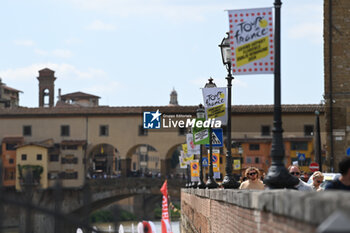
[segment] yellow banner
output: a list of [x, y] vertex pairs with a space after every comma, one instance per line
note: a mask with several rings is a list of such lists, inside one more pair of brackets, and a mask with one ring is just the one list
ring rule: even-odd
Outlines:
[[182, 144], [182, 148], [185, 156], [186, 158], [188, 151], [187, 146], [187, 142], [186, 144]]
[[242, 66], [249, 63], [260, 59], [269, 55], [269, 40], [268, 36], [262, 38], [258, 40], [256, 40], [250, 43], [245, 44], [236, 48], [237, 66], [238, 67]]
[[221, 117], [225, 115], [225, 110], [226, 106], [225, 104], [221, 104], [216, 106], [215, 106], [207, 109], [207, 111], [208, 119], [212, 119]]
[[241, 161], [239, 160], [234, 160], [234, 170], [240, 170], [241, 168]]
[[192, 156], [185, 156], [184, 158], [184, 162], [187, 163], [193, 160], [194, 160], [194, 155], [190, 155]]
[[191, 177], [199, 177], [199, 163], [197, 159], [196, 161], [192, 161], [191, 164]]

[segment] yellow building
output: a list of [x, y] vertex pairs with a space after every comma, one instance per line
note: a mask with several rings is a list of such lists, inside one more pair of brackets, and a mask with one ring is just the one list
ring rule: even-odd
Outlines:
[[23, 178], [25, 178], [30, 169], [33, 173], [34, 184], [38, 184], [39, 188], [46, 189], [48, 186], [48, 178], [47, 174], [48, 164], [48, 150], [49, 146], [43, 143], [29, 143], [31, 144], [26, 144], [18, 147], [16, 151], [16, 165], [17, 169], [16, 176], [16, 190], [22, 190], [21, 186], [23, 183]]

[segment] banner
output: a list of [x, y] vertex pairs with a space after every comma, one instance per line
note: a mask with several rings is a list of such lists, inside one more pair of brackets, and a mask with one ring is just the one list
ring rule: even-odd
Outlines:
[[197, 160], [193, 160], [191, 163], [191, 181], [194, 182], [198, 182], [199, 180], [199, 161]]
[[[195, 145], [204, 144], [208, 144], [209, 142], [209, 133], [207, 128], [202, 127], [200, 128], [194, 127], [192, 128], [193, 136], [193, 141]], [[196, 119], [196, 123], [198, 121], [203, 121], [206, 119]]]
[[214, 174], [215, 172], [220, 173], [220, 151], [216, 150], [213, 150], [212, 154], [213, 162], [213, 168]]
[[189, 154], [188, 153], [187, 144], [182, 144], [182, 149], [185, 155]]
[[274, 74], [274, 40], [273, 27], [272, 8], [256, 8], [256, 9], [228, 10], [229, 19], [230, 35], [231, 59], [232, 71], [233, 75], [262, 74]]
[[165, 180], [160, 190], [163, 195], [162, 206], [162, 220], [161, 218], [162, 225], [162, 233], [172, 233], [170, 225], [169, 211], [168, 208], [168, 193], [167, 184], [167, 180]]
[[240, 159], [236, 159], [232, 162], [234, 162], [234, 170], [240, 170], [241, 168], [241, 163]]
[[186, 165], [186, 169], [188, 164], [189, 165], [192, 160], [194, 159], [194, 155], [183, 154], [185, 153], [182, 151], [180, 151], [180, 157], [183, 157], [183, 161]]
[[213, 119], [220, 120], [223, 126], [227, 124], [227, 117], [226, 92], [226, 88], [202, 88], [203, 97], [206, 113], [206, 119]]
[[198, 145], [194, 144], [193, 138], [193, 134], [189, 133], [191, 134], [186, 134], [187, 149], [187, 153], [192, 155], [193, 154], [200, 154], [200, 145]]
[[182, 169], [186, 169], [187, 167], [187, 162], [186, 164], [185, 160], [182, 150], [180, 153], [179, 160], [180, 168]]

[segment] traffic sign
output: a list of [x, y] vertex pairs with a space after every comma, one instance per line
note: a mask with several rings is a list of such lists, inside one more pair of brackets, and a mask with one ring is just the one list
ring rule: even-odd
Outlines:
[[[212, 130], [212, 146], [215, 147], [223, 147], [223, 130], [220, 128], [215, 128], [213, 129]], [[208, 147], [211, 145], [207, 144], [204, 146]]]
[[346, 155], [349, 156], [350, 156], [350, 147], [348, 147], [346, 151]]
[[207, 157], [203, 157], [202, 160], [202, 166], [204, 167], [208, 167], [208, 162], [209, 164], [208, 159]]
[[309, 169], [313, 172], [320, 170], [319, 169], [319, 164], [315, 162], [311, 163], [310, 162]]
[[306, 159], [305, 153], [297, 153], [298, 159], [298, 160], [303, 161]]

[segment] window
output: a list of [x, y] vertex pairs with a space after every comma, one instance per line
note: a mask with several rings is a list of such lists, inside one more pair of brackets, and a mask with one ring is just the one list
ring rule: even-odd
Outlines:
[[295, 142], [291, 142], [291, 150], [308, 150], [308, 143], [303, 141], [293, 141]]
[[185, 135], [186, 131], [186, 128], [184, 127], [179, 127], [178, 131], [179, 129], [178, 133], [179, 131], [179, 135]]
[[260, 162], [260, 158], [259, 157], [255, 157], [255, 163], [259, 164]]
[[16, 144], [6, 143], [6, 150], [8, 151], [12, 151], [17, 150], [14, 148], [18, 145]]
[[250, 157], [246, 157], [246, 162], [247, 164], [251, 164], [252, 162], [252, 158]]
[[50, 157], [50, 162], [58, 162], [59, 160], [59, 155], [57, 154], [51, 154]]
[[27, 155], [26, 154], [22, 154], [21, 157], [22, 161], [28, 160], [27, 159]]
[[109, 129], [108, 125], [100, 125], [100, 136], [108, 136], [109, 134]]
[[270, 127], [269, 125], [265, 125], [261, 126], [261, 135], [264, 136], [270, 136], [271, 132]]
[[9, 164], [14, 164], [14, 159], [9, 159]]
[[69, 136], [70, 134], [70, 130], [69, 125], [62, 125], [61, 128], [61, 136]]
[[77, 150], [78, 148], [78, 146], [76, 145], [63, 145], [62, 148], [62, 150]]
[[314, 134], [314, 126], [312, 125], [304, 125], [304, 136], [313, 136]]
[[249, 144], [249, 150], [260, 150], [260, 145], [258, 144]]
[[139, 125], [139, 136], [147, 136], [148, 134], [148, 130], [143, 128], [143, 126], [141, 125]]
[[42, 155], [41, 154], [37, 154], [37, 158], [38, 162], [40, 160], [42, 160]]
[[32, 129], [30, 125], [27, 125], [23, 126], [23, 136], [32, 136]]

